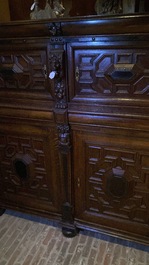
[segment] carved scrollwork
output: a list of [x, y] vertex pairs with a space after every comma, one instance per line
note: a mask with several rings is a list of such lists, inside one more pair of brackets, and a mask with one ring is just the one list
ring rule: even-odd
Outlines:
[[59, 109], [64, 109], [67, 107], [66, 98], [66, 93], [64, 79], [63, 66], [62, 68], [63, 62], [63, 51], [58, 51], [57, 53], [53, 53], [51, 54], [49, 59], [50, 63], [50, 68], [51, 72], [49, 76], [50, 79], [54, 79], [54, 94], [56, 99], [56, 103], [55, 107]]
[[61, 24], [59, 23], [49, 23], [49, 25], [48, 26], [50, 35], [55, 36], [62, 36]]

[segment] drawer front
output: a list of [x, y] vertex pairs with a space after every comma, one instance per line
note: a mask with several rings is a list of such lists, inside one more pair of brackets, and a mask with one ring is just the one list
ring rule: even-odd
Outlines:
[[76, 219], [80, 222], [85, 221], [88, 225], [92, 225], [112, 231], [118, 231], [128, 235], [133, 235], [147, 239], [149, 238], [149, 207], [148, 203], [149, 199], [149, 145], [148, 138], [137, 137], [137, 135], [134, 137], [132, 132], [115, 130], [101, 129], [98, 132], [94, 127], [90, 132], [80, 127], [78, 132], [75, 128], [73, 134], [73, 144], [74, 152], [73, 157], [74, 169], [75, 203], [76, 206], [75, 211]]
[[54, 94], [51, 83], [49, 79], [50, 65], [49, 56], [50, 58], [50, 48], [48, 42], [45, 40], [39, 40], [31, 39], [21, 40], [15, 39], [17, 40], [10, 40], [6, 41], [3, 45], [0, 42], [0, 90], [1, 100], [3, 97], [3, 102], [11, 103], [17, 105], [21, 104], [23, 105], [27, 105], [26, 101], [28, 100], [29, 104], [33, 107], [35, 105], [40, 101], [44, 100], [45, 106], [47, 102], [52, 105]]
[[95, 103], [106, 104], [117, 104], [120, 102], [124, 105], [134, 105], [134, 98], [136, 105], [142, 103], [143, 106], [143, 100], [148, 100], [149, 92], [149, 85], [148, 87], [149, 79], [149, 51], [146, 47], [138, 48], [131, 48], [132, 44], [130, 45], [124, 43], [123, 45], [118, 43], [114, 44], [109, 42], [109, 45], [101, 43], [101, 45], [88, 43], [87, 44], [79, 43], [70, 44], [68, 47], [69, 55], [72, 64], [69, 69], [69, 86], [71, 89], [69, 96], [70, 105], [77, 103], [91, 104]]
[[52, 212], [57, 213], [61, 212], [61, 189], [60, 170], [58, 152], [57, 148], [58, 142], [56, 135], [56, 131], [53, 125], [48, 126], [43, 124], [43, 126], [37, 125], [24, 125], [17, 123], [19, 124], [10, 124], [8, 125], [0, 124], [0, 184], [0, 207], [10, 207], [16, 209], [32, 211], [36, 213], [48, 213]]
[[36, 48], [33, 50], [28, 47], [27, 47], [23, 50], [19, 49], [11, 51], [10, 50], [6, 51], [1, 51], [0, 49], [0, 90], [4, 89], [7, 90], [28, 91], [32, 92], [39, 91], [45, 92], [47, 90], [48, 86], [48, 81], [46, 76], [47, 66], [46, 58], [47, 54], [46, 48], [42, 49]]
[[46, 68], [46, 51], [42, 50], [34, 51], [28, 50], [24, 50], [26, 51], [11, 51], [13, 52], [8, 51], [7, 53], [1, 52], [0, 55], [0, 88], [3, 89], [16, 89], [23, 90], [36, 91], [40, 90], [43, 91], [47, 88], [46, 87], [45, 85], [46, 81], [44, 73], [44, 68]]

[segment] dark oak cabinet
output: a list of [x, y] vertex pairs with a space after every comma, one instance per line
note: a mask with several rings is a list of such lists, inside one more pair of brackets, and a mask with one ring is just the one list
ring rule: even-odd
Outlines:
[[83, 228], [99, 230], [119, 236], [136, 240], [148, 244], [149, 236], [149, 78], [149, 32], [148, 15], [129, 16], [94, 17], [28, 22], [17, 22], [1, 24], [0, 29], [0, 159], [0, 203], [1, 213], [7, 208], [40, 215], [59, 220], [62, 224], [63, 233], [68, 236], [76, 235], [78, 229]]
[[46, 42], [42, 40], [36, 43], [33, 40], [28, 42], [16, 39], [10, 43], [10, 41], [1, 44], [0, 53], [0, 65], [1, 109], [0, 130], [1, 170], [0, 201], [7, 207], [11, 206], [17, 209], [26, 209], [30, 212], [49, 212], [59, 214], [61, 210], [61, 188], [59, 180], [59, 176], [60, 166], [58, 162], [59, 158], [55, 125], [52, 111], [53, 99], [52, 92], [46, 74], [48, 67], [47, 55], [48, 53], [48, 46]]

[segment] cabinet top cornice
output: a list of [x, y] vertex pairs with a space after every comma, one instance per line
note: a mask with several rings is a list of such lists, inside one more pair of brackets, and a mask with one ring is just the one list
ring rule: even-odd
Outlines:
[[47, 20], [33, 21], [22, 21], [2, 23], [0, 25], [0, 39], [7, 38], [11, 38], [37, 37], [60, 36], [98, 35], [102, 35], [111, 34], [109, 35], [118, 34], [145, 34], [149, 33], [149, 15], [144, 14], [140, 15], [128, 15], [106, 16], [100, 16], [69, 18]]

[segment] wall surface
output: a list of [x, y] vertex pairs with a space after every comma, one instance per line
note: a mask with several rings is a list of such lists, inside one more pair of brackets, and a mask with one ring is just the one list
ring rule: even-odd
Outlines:
[[10, 19], [9, 7], [8, 0], [0, 0], [0, 22], [3, 21], [9, 21]]

